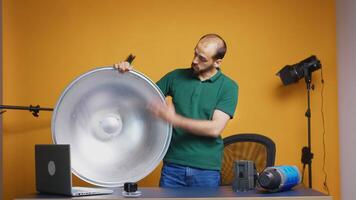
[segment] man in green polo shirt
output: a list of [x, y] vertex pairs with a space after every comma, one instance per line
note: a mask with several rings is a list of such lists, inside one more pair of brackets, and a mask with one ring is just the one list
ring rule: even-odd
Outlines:
[[[150, 110], [158, 117], [172, 124], [173, 128], [172, 140], [167, 153], [164, 159], [164, 163], [161, 174], [160, 187], [174, 187], [195, 186], [214, 187], [219, 186], [220, 180], [220, 173], [223, 150], [223, 141], [220, 134], [234, 114], [237, 103], [238, 87], [236, 83], [221, 72], [220, 67], [223, 58], [226, 52], [226, 43], [221, 37], [215, 34], [207, 34], [200, 39], [194, 50], [194, 58], [190, 68], [177, 69], [167, 74], [157, 82], [157, 84], [165, 96], [172, 96], [172, 103], [164, 104], [158, 103], [150, 105]], [[124, 72], [133, 68], [126, 62], [122, 62], [114, 65], [119, 71]]]

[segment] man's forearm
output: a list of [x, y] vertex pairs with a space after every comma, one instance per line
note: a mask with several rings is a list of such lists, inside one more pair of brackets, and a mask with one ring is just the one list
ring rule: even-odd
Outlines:
[[209, 120], [197, 120], [184, 117], [180, 115], [176, 115], [175, 119], [172, 121], [172, 125], [183, 129], [195, 135], [213, 137], [218, 137], [222, 131], [224, 127], [220, 128], [216, 123], [215, 121]]
[[181, 115], [175, 112], [174, 105], [171, 103], [164, 104], [160, 103], [152, 103], [148, 108], [154, 115], [170, 123], [175, 127], [178, 127], [183, 129], [190, 133], [197, 135], [211, 137], [218, 137], [221, 133], [225, 127], [230, 118], [229, 115], [219, 110], [214, 110], [213, 115], [211, 120], [201, 120], [188, 118]]

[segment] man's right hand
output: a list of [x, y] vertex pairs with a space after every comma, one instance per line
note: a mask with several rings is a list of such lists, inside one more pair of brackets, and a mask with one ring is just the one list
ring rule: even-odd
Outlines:
[[132, 65], [130, 65], [130, 63], [126, 61], [121, 61], [123, 62], [120, 62], [116, 64], [115, 63], [113, 67], [119, 71], [121, 73], [123, 73], [134, 69]]

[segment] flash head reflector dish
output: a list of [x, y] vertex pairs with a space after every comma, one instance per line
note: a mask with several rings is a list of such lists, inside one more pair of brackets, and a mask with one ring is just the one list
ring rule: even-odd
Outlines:
[[55, 107], [52, 118], [52, 137], [55, 144], [71, 144], [71, 160], [72, 172], [81, 179], [94, 185], [106, 187], [115, 187], [122, 186], [126, 182], [137, 182], [153, 171], [163, 158], [168, 149], [172, 133], [172, 128], [170, 124], [155, 117], [147, 110], [147, 105], [153, 101], [165, 102], [164, 96], [156, 84], [142, 74], [136, 71], [121, 73], [111, 67], [103, 67], [88, 72], [75, 79], [62, 93]]

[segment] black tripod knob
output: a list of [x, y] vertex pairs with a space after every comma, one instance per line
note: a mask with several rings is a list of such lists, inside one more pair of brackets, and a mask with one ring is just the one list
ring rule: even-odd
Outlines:
[[137, 183], [133, 182], [126, 182], [128, 183], [124, 183], [124, 191], [128, 193], [135, 192], [137, 191]]
[[310, 149], [309, 147], [303, 147], [302, 150], [302, 156], [301, 160], [303, 164], [311, 164], [313, 158], [313, 154]]

